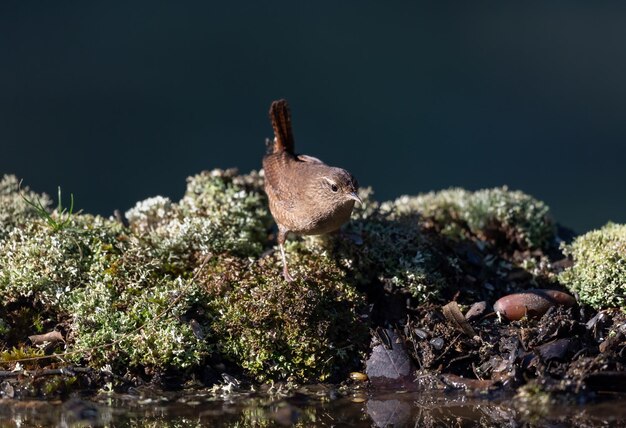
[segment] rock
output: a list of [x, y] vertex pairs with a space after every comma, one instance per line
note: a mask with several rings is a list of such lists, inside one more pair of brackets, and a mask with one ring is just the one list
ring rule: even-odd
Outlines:
[[444, 339], [440, 337], [437, 337], [432, 339], [428, 342], [433, 346], [434, 349], [438, 351], [442, 349], [445, 343]]
[[546, 313], [550, 308], [558, 305], [571, 306], [576, 303], [575, 298], [566, 293], [556, 290], [536, 289], [532, 289], [527, 291], [508, 295], [501, 298], [494, 304], [494, 310], [499, 314], [512, 321], [521, 319], [524, 317], [539, 317]]
[[15, 394], [15, 392], [14, 387], [7, 381], [5, 381], [0, 384], [0, 395], [4, 398], [14, 398]]
[[546, 343], [535, 348], [535, 350], [541, 357], [544, 361], [557, 360], [564, 361], [567, 355], [571, 352], [575, 345], [572, 339], [563, 338], [565, 339], [558, 339], [548, 343]]

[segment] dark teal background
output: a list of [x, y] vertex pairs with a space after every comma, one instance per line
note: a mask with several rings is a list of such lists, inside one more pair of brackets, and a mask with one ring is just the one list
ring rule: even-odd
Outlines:
[[356, 1], [334, 2], [148, 2], [0, 2], [0, 173], [15, 173], [34, 189], [55, 194], [57, 185], [74, 194], [79, 209], [109, 215], [115, 208], [128, 209], [138, 200], [161, 193], [177, 200], [184, 191], [186, 177], [203, 169], [237, 167], [243, 172], [260, 167], [265, 137], [272, 136], [266, 113], [272, 99], [286, 97], [292, 105], [297, 149], [354, 172], [361, 184], [373, 186], [379, 199], [455, 186], [475, 189], [506, 184], [547, 201], [559, 222], [582, 231], [613, 221], [626, 222], [626, 3], [614, 2], [543, 1], [539, 2], [404, 2]]

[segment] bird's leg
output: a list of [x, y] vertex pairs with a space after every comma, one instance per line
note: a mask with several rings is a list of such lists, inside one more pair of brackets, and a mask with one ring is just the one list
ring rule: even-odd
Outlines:
[[288, 282], [294, 281], [293, 277], [289, 274], [288, 269], [285, 253], [284, 246], [285, 241], [287, 236], [288, 230], [284, 229], [279, 226], [278, 236], [277, 239], [280, 249], [283, 266], [283, 273], [284, 279]]

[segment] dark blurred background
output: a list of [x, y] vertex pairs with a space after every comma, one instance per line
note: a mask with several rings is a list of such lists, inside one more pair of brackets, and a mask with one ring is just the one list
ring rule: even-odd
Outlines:
[[15, 173], [34, 189], [56, 195], [57, 186], [75, 195], [77, 208], [109, 216], [115, 208], [126, 210], [140, 199], [159, 194], [178, 200], [184, 192], [186, 177], [204, 169], [237, 167], [243, 172], [260, 168], [265, 137], [272, 136], [267, 114], [271, 100], [285, 96], [291, 103], [298, 150], [350, 170], [382, 200], [456, 185], [471, 189], [504, 185], [523, 190], [549, 203], [557, 220], [581, 232], [612, 220], [626, 223], [626, 3], [562, 1], [538, 2], [376, 2], [173, 2], [146, 0], [130, 2], [1, 2], [0, 11], [0, 173]]

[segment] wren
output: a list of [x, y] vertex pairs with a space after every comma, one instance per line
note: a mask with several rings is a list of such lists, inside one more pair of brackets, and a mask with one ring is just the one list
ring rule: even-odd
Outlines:
[[362, 202], [357, 194], [358, 186], [357, 179], [344, 169], [329, 166], [313, 156], [295, 154], [290, 112], [287, 101], [282, 99], [272, 102], [269, 113], [274, 133], [274, 140], [263, 160], [263, 166], [265, 174], [265, 191], [268, 197], [270, 211], [278, 227], [278, 240], [283, 266], [283, 275], [286, 281], [294, 281], [289, 273], [285, 255], [284, 244], [289, 232], [302, 235], [317, 235], [335, 231], [350, 218], [355, 202]]

